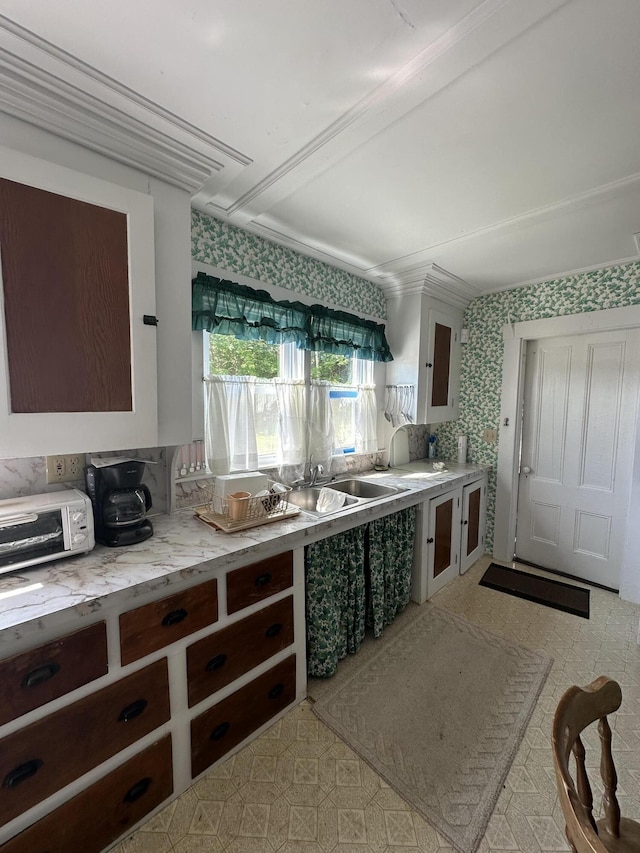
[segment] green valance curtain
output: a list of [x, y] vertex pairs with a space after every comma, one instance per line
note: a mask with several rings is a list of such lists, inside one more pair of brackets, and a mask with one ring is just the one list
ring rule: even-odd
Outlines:
[[349, 313], [326, 308], [321, 305], [307, 305], [300, 302], [276, 301], [266, 292], [201, 273], [192, 280], [192, 329], [230, 335], [243, 340], [262, 340], [272, 343], [295, 342], [299, 349], [355, 356], [367, 360], [386, 362], [393, 360], [385, 335], [384, 326]]

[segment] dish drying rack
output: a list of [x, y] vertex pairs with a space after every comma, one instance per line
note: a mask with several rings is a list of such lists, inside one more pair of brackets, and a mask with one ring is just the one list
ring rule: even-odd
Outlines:
[[[228, 496], [221, 496], [215, 493], [213, 486], [197, 482], [198, 488], [208, 495], [207, 505], [195, 507], [194, 512], [204, 522], [227, 532], [232, 532], [272, 522], [299, 514], [299, 507], [289, 505], [289, 494], [292, 490], [290, 486], [277, 485], [285, 491], [272, 491], [276, 482], [268, 480], [266, 484], [271, 494], [232, 499]], [[232, 503], [236, 506], [231, 509]]]

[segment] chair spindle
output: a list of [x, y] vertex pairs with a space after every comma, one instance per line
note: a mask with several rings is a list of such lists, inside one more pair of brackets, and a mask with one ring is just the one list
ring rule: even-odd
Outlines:
[[576, 763], [576, 788], [580, 801], [586, 812], [589, 820], [593, 828], [597, 834], [597, 826], [593, 814], [593, 797], [585, 766], [585, 750], [580, 736], [577, 736], [573, 746], [573, 752]]
[[621, 814], [616, 795], [617, 783], [617, 776], [611, 750], [612, 736], [607, 717], [599, 719], [598, 730], [601, 742], [601, 758], [600, 771], [604, 787], [603, 804], [607, 829], [614, 838], [620, 838], [620, 820]]

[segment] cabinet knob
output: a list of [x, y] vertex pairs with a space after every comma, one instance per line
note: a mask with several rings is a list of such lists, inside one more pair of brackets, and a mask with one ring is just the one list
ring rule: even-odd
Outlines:
[[33, 759], [22, 764], [15, 768], [6, 775], [2, 783], [3, 788], [11, 789], [35, 775], [44, 762], [40, 759]]
[[123, 798], [123, 802], [128, 803], [133, 803], [145, 794], [148, 790], [152, 782], [151, 777], [145, 777], [133, 785], [126, 793]]
[[265, 633], [265, 637], [272, 638], [278, 635], [281, 631], [283, 626], [279, 623], [274, 623], [267, 629]]
[[255, 587], [260, 587], [265, 586], [271, 582], [272, 578], [271, 573], [266, 572], [256, 577], [254, 583]]
[[208, 661], [205, 668], [206, 672], [212, 672], [217, 670], [221, 668], [225, 664], [227, 659], [227, 655], [223, 653], [220, 653]]
[[118, 721], [125, 722], [129, 722], [142, 714], [148, 705], [148, 701], [145, 699], [139, 699], [124, 708], [120, 713], [118, 717]]
[[35, 687], [47, 681], [57, 674], [60, 669], [60, 664], [53, 662], [48, 662], [30, 671], [24, 678], [21, 683], [21, 687], [26, 688]]
[[268, 697], [270, 700], [274, 700], [281, 696], [284, 690], [284, 685], [281, 683], [277, 683], [274, 687], [270, 689], [268, 693]]
[[425, 366], [428, 368], [432, 368], [433, 366], [433, 365], [430, 361], [428, 364], [427, 362]]
[[210, 735], [210, 740], [220, 740], [226, 735], [230, 728], [230, 722], [223, 722], [217, 726], [213, 729]]
[[528, 466], [524, 466], [522, 469], [522, 474], [523, 472], [526, 476], [527, 475], [531, 473], [531, 468]]
[[181, 608], [170, 612], [162, 619], [162, 625], [165, 627], [169, 627], [179, 623], [185, 619], [188, 615], [188, 610]]

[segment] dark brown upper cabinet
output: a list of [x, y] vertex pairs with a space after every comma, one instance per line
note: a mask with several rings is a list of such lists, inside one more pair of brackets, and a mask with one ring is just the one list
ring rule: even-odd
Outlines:
[[0, 281], [3, 310], [0, 319], [0, 456], [23, 456], [153, 446], [157, 443], [156, 343], [154, 326], [145, 324], [144, 315], [155, 315], [153, 204], [150, 196], [3, 148], [0, 162]]

